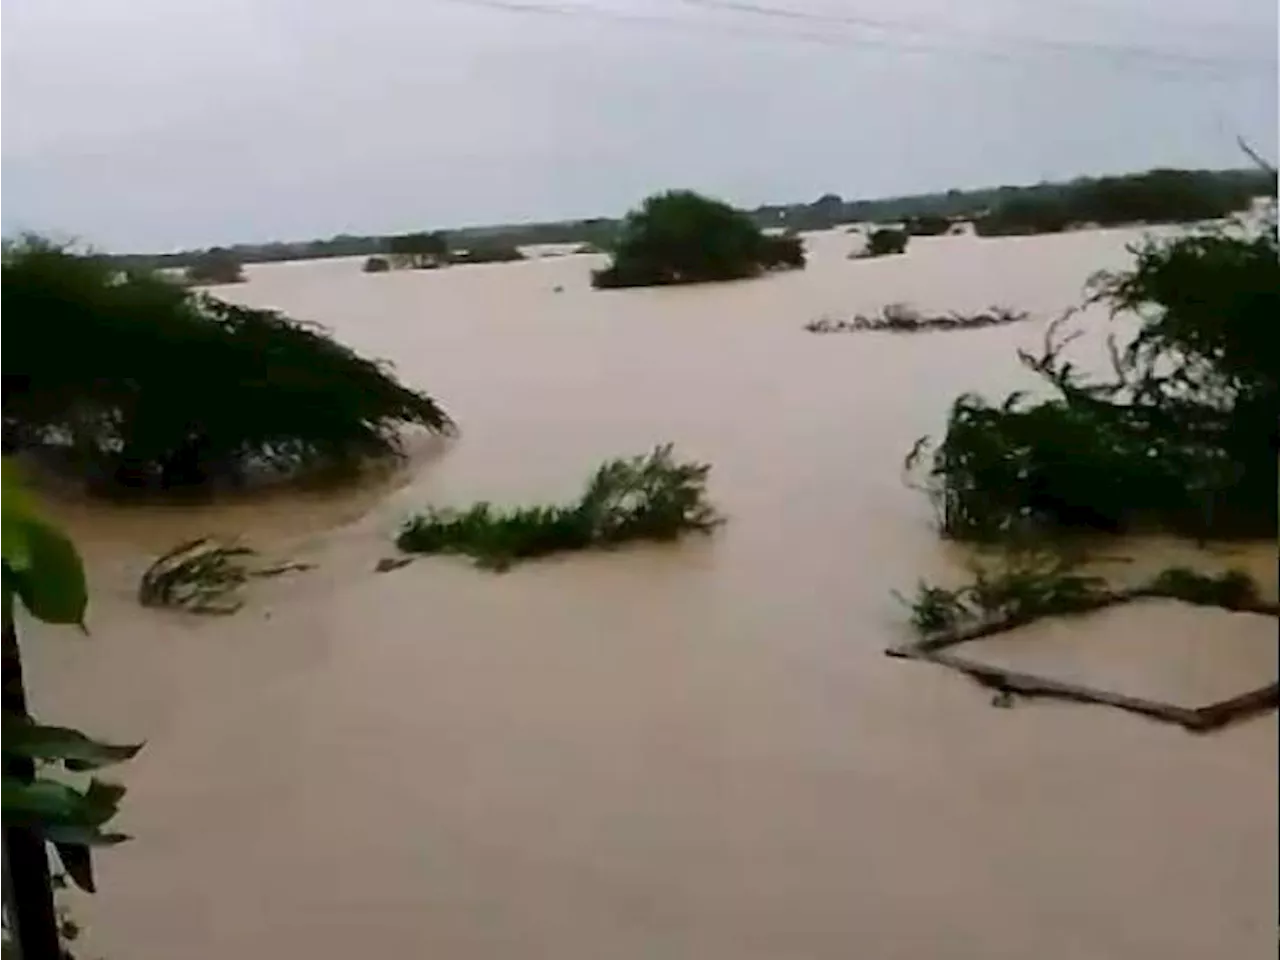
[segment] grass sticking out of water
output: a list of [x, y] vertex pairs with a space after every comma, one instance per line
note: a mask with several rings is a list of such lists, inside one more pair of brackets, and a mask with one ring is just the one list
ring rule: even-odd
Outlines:
[[1232, 570], [1216, 576], [1181, 568], [1169, 568], [1138, 587], [1113, 588], [1103, 578], [1077, 573], [1071, 560], [1044, 553], [1012, 553], [998, 569], [975, 568], [973, 581], [952, 589], [921, 582], [912, 598], [895, 594], [910, 610], [910, 624], [921, 637], [948, 640], [988, 634], [1021, 626], [1048, 616], [1077, 614], [1141, 598], [1157, 597], [1238, 611], [1275, 612], [1276, 605], [1261, 602], [1256, 584], [1246, 573]]
[[456, 553], [473, 557], [480, 567], [503, 571], [516, 562], [561, 552], [609, 547], [639, 540], [656, 541], [673, 540], [688, 532], [710, 532], [724, 520], [706, 501], [705, 484], [710, 468], [707, 464], [675, 462], [671, 445], [662, 445], [647, 455], [608, 461], [596, 470], [577, 502], [565, 505], [516, 507], [504, 509], [483, 501], [463, 510], [432, 508], [406, 522], [395, 541], [401, 550], [414, 553]]

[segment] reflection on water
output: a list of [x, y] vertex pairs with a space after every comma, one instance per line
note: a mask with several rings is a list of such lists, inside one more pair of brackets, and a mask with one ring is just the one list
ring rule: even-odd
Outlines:
[[[32, 672], [46, 713], [150, 743], [131, 768], [126, 823], [136, 840], [101, 857], [101, 894], [85, 909], [100, 952], [111, 957], [432, 955], [462, 958], [1143, 957], [1261, 956], [1274, 948], [1277, 723], [1270, 716], [1204, 739], [1104, 710], [1043, 704], [1006, 712], [949, 672], [881, 656], [903, 629], [890, 590], [955, 572], [957, 557], [936, 540], [925, 499], [901, 485], [899, 463], [917, 435], [939, 429], [954, 395], [1033, 385], [1013, 351], [1040, 343], [1042, 322], [951, 335], [816, 337], [800, 330], [805, 321], [906, 302], [928, 312], [1006, 305], [1050, 317], [1074, 301], [1092, 270], [1122, 263], [1132, 232], [1113, 231], [1018, 239], [917, 239], [906, 256], [852, 263], [847, 234], [812, 236], [809, 269], [754, 281], [679, 289], [591, 292], [589, 255], [374, 276], [343, 260], [250, 267], [250, 282], [224, 294], [327, 324], [356, 349], [393, 360], [401, 377], [439, 397], [463, 431], [446, 449], [362, 490], [184, 510], [59, 507], [91, 558], [93, 639], [35, 645]], [[663, 443], [713, 465], [709, 489], [731, 522], [711, 539], [531, 564], [497, 577], [449, 560], [420, 561], [389, 575], [372, 572], [401, 516], [427, 502], [569, 498], [599, 461]], [[248, 608], [234, 618], [198, 621], [137, 608], [131, 594], [149, 553], [203, 532], [238, 536], [320, 562], [316, 572], [255, 585]], [[1247, 564], [1275, 581], [1274, 549], [1195, 558]], [[1196, 553], [1187, 545], [1158, 546], [1138, 559]]]

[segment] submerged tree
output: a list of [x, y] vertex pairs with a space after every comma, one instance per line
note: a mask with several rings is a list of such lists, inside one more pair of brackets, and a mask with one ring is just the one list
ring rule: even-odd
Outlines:
[[393, 263], [398, 266], [422, 269], [442, 266], [447, 262], [449, 251], [448, 241], [444, 233], [438, 231], [411, 233], [389, 237], [387, 241], [387, 249]]
[[244, 278], [241, 263], [231, 250], [214, 247], [201, 254], [186, 268], [185, 275], [187, 282], [193, 285], [213, 285], [243, 282]]
[[906, 230], [888, 228], [874, 230], [869, 236], [865, 248], [858, 258], [871, 258], [904, 253], [910, 238]]
[[803, 250], [796, 238], [768, 238], [745, 214], [722, 202], [688, 191], [672, 191], [652, 196], [626, 218], [609, 266], [592, 274], [594, 286], [604, 288], [675, 284], [731, 280], [756, 276], [769, 269], [804, 266]]
[[26, 451], [107, 490], [201, 488], [220, 483], [355, 467], [363, 458], [398, 454], [401, 427], [416, 425], [438, 432], [451, 429], [449, 418], [429, 396], [400, 384], [383, 364], [368, 360], [331, 339], [323, 330], [270, 311], [236, 306], [148, 275], [121, 275], [104, 259], [75, 255], [40, 241], [28, 241], [7, 250], [3, 265], [3, 294], [8, 309], [3, 381], [3, 436], [5, 452]]
[[1089, 528], [1120, 532], [1150, 526], [1202, 536], [1272, 536], [1277, 525], [1277, 419], [1280, 414], [1280, 364], [1274, 346], [1275, 317], [1280, 314], [1280, 251], [1273, 221], [1251, 232], [1207, 231], [1167, 240], [1149, 240], [1135, 249], [1136, 261], [1131, 270], [1097, 276], [1090, 298], [1116, 315], [1137, 316], [1139, 331], [1125, 344], [1112, 343], [1113, 378], [1087, 380], [1062, 353], [1071, 338], [1055, 323], [1040, 354], [1021, 353], [1022, 361], [1054, 387], [1054, 397], [1036, 402], [1019, 393], [996, 406], [970, 394], [955, 401], [944, 440], [935, 447], [922, 440], [908, 461], [926, 466], [925, 485], [939, 506], [944, 533], [963, 538], [999, 538], [1032, 528]]

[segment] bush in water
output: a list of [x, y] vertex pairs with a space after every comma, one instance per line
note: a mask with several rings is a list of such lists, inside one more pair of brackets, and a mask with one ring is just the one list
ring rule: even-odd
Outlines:
[[459, 553], [473, 557], [481, 566], [502, 571], [516, 561], [565, 551], [607, 547], [637, 540], [672, 540], [687, 532], [709, 532], [724, 521], [706, 501], [705, 486], [709, 465], [673, 461], [671, 445], [664, 445], [645, 456], [608, 461], [597, 470], [578, 501], [570, 505], [525, 507], [503, 510], [483, 501], [463, 511], [433, 508], [407, 521], [398, 535], [397, 546], [403, 551], [417, 553]]
[[909, 238], [907, 231], [894, 229], [876, 229], [869, 235], [865, 249], [854, 258], [860, 259], [905, 253]]
[[414, 424], [435, 431], [450, 431], [452, 422], [430, 396], [401, 385], [382, 364], [361, 357], [316, 328], [271, 311], [236, 306], [148, 275], [122, 275], [101, 258], [77, 255], [38, 240], [27, 240], [5, 250], [2, 291], [9, 311], [3, 382], [4, 450], [40, 453], [99, 487], [116, 490], [202, 488], [220, 481], [241, 482], [260, 470], [275, 475], [355, 467], [363, 458], [398, 454], [400, 428]]
[[1092, 283], [1090, 301], [1139, 320], [1138, 333], [1122, 347], [1112, 341], [1113, 380], [1086, 381], [1061, 353], [1075, 335], [1062, 336], [1063, 319], [1050, 326], [1041, 354], [1020, 353], [1022, 362], [1052, 385], [1057, 396], [1038, 401], [1017, 393], [998, 406], [968, 394], [954, 403], [945, 436], [939, 445], [923, 438], [908, 457], [908, 467], [924, 469], [924, 487], [936, 501], [944, 534], [961, 538], [1001, 538], [1029, 529], [1090, 528], [1116, 532], [1152, 527], [1199, 536], [1274, 536], [1277, 524], [1277, 412], [1280, 408], [1280, 368], [1273, 342], [1274, 318], [1280, 314], [1280, 254], [1273, 220], [1254, 230], [1198, 232], [1167, 240], [1148, 240], [1134, 250], [1136, 263], [1129, 271], [1099, 275]]
[[614, 249], [612, 264], [593, 273], [593, 285], [599, 288], [626, 287], [721, 281], [753, 277], [771, 269], [803, 267], [804, 259], [803, 247], [797, 237], [768, 237], [743, 213], [726, 204], [689, 191], [672, 191], [648, 197], [640, 208], [628, 214]]
[[804, 329], [813, 333], [834, 333], [876, 331], [904, 333], [974, 329], [1020, 322], [1030, 318], [1030, 314], [999, 306], [992, 306], [985, 312], [967, 315], [956, 312], [944, 315], [928, 316], [905, 304], [889, 304], [877, 315], [856, 314], [851, 320], [823, 318], [806, 323]]

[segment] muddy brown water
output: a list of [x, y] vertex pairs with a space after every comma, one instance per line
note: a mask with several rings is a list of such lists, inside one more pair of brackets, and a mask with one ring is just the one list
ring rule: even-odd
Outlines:
[[[890, 660], [881, 651], [906, 636], [891, 590], [955, 574], [960, 558], [937, 541], [925, 499], [901, 485], [899, 461], [917, 435], [937, 429], [957, 392], [1002, 393], [1030, 382], [1013, 351], [1038, 344], [1044, 323], [927, 336], [810, 336], [802, 324], [906, 301], [927, 312], [1004, 305], [1048, 316], [1074, 301], [1091, 271], [1124, 263], [1128, 231], [1022, 239], [917, 239], [906, 256], [851, 263], [852, 237], [815, 235], [808, 270], [755, 281], [684, 289], [591, 292], [587, 256], [370, 277], [351, 260], [250, 267], [248, 283], [221, 293], [327, 324], [355, 348], [393, 360], [401, 377], [436, 394], [463, 428], [455, 442], [418, 444], [405, 471], [355, 492], [286, 494], [198, 509], [54, 506], [85, 548], [92, 585], [91, 638], [33, 632], [28, 654], [36, 702], [47, 716], [148, 745], [124, 772], [130, 789], [121, 823], [136, 839], [99, 857], [100, 894], [78, 907], [89, 927], [89, 953], [110, 958], [408, 957], [747, 960], [882, 958], [1241, 958], [1274, 956], [1277, 894], [1277, 722], [1269, 715], [1204, 738], [1103, 708], [1036, 703], [998, 711], [975, 685], [936, 666]], [[538, 562], [497, 577], [444, 558], [376, 575], [398, 520], [419, 504], [571, 497], [598, 461], [665, 443], [713, 465], [709, 488], [730, 523], [710, 539]], [[149, 556], [188, 535], [239, 535], [262, 548], [319, 563], [314, 572], [254, 584], [246, 609], [231, 618], [196, 619], [137, 608], [132, 593]], [[1214, 568], [1242, 564], [1275, 588], [1275, 547], [1198, 550], [1182, 543], [1113, 544], [1129, 570], [1187, 561]], [[1208, 690], [1275, 670], [1275, 653], [1234, 637], [1217, 662], [1200, 647], [1194, 670]], [[1091, 636], [1089, 668], [1106, 671], [1105, 641]], [[1135, 644], [1124, 643], [1116, 661], [1133, 677]], [[1128, 614], [1122, 629], [1168, 629]]]

